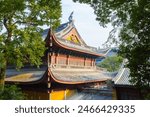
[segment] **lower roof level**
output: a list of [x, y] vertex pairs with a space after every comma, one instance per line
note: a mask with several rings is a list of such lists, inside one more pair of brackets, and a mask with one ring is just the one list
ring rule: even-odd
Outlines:
[[92, 68], [94, 69], [69, 69], [71, 68], [63, 69], [58, 68], [54, 69], [50, 69], [50, 72], [52, 76], [52, 79], [56, 82], [66, 84], [82, 84], [86, 83], [95, 82], [105, 81], [111, 79], [111, 78], [104, 73], [105, 72]]
[[105, 81], [112, 78], [106, 75], [104, 71], [101, 71], [94, 68], [89, 69], [85, 68], [84, 69], [82, 68], [48, 68], [44, 67], [46, 68], [34, 69], [36, 68], [28, 69], [22, 69], [19, 71], [12, 69], [8, 69], [6, 73], [6, 80], [5, 78], [6, 83], [10, 83], [27, 84], [35, 84], [42, 83], [46, 81], [48, 81], [48, 74], [51, 79], [50, 82], [55, 82], [63, 84], [84, 84], [88, 83], [97, 82]]

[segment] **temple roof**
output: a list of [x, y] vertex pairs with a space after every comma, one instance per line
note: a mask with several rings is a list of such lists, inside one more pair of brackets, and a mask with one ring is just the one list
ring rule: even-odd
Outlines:
[[[46, 74], [48, 74], [48, 68], [50, 73], [50, 74], [54, 81], [59, 83], [70, 84], [86, 83], [91, 82], [105, 81], [106, 80], [111, 78], [109, 77], [102, 72], [95, 69], [67, 69], [69, 68], [63, 69], [54, 69], [46, 67], [45, 68], [37, 69], [22, 69], [19, 71], [18, 71], [11, 69], [7, 69], [6, 76], [6, 82], [23, 83], [31, 83], [29, 84], [35, 83], [38, 81], [43, 81], [44, 78], [48, 78], [43, 76]], [[80, 52], [97, 57], [99, 56], [103, 56], [103, 55], [96, 52], [94, 47], [91, 47], [86, 44], [79, 34], [75, 26], [71, 16], [70, 16], [68, 22], [61, 25], [53, 32], [50, 32], [50, 29], [47, 29], [43, 31], [42, 38], [45, 39], [51, 39], [52, 36], [52, 43], [57, 45], [57, 47], [59, 47], [75, 51]]]
[[97, 51], [96, 53], [96, 48], [88, 46], [84, 41], [78, 32], [72, 20], [71, 22], [70, 22], [63, 24], [53, 33], [55, 41], [56, 41], [61, 45], [65, 47], [65, 46], [69, 48], [70, 49], [74, 49], [75, 51], [79, 51], [90, 54], [93, 55], [91, 54], [98, 56], [103, 56], [103, 55], [98, 53]]
[[75, 44], [83, 45], [87, 45], [82, 38], [78, 32], [75, 26], [73, 21], [69, 22], [66, 23], [61, 25], [56, 29], [55, 34], [56, 37], [59, 38], [69, 41]]
[[95, 82], [104, 81], [111, 79], [111, 77], [107, 76], [105, 73], [105, 72], [94, 69], [52, 69], [51, 72], [53, 80], [56, 82], [67, 84], [79, 84]]
[[91, 47], [76, 44], [74, 44], [66, 40], [59, 38], [55, 37], [55, 36], [54, 34], [54, 39], [56, 42], [58, 44], [62, 47], [68, 49], [76, 51], [90, 54], [91, 55], [102, 56], [104, 55], [97, 53], [95, 50], [94, 52], [94, 48], [89, 48]]
[[127, 68], [125, 67], [127, 60], [128, 59], [124, 59], [120, 69], [119, 69], [118, 73], [113, 80], [115, 85], [133, 85], [130, 83], [131, 77], [130, 76], [130, 72], [129, 68]]
[[[55, 68], [57, 69], [51, 69], [50, 72], [52, 78], [54, 82], [65, 84], [80, 84], [92, 82], [106, 81], [107, 80], [112, 78], [108, 76], [103, 72], [98, 70], [90, 69], [65, 69], [61, 68], [59, 69]], [[44, 74], [47, 73], [47, 69], [43, 68], [41, 69], [22, 69], [19, 71], [12, 69], [8, 69], [6, 73], [7, 75], [5, 81], [8, 82], [28, 84], [33, 84], [38, 82], [39, 83], [38, 81], [45, 81], [44, 79], [48, 77], [44, 77]]]
[[98, 56], [102, 56], [104, 55], [100, 54], [95, 50], [98, 50], [94, 47], [88, 46], [84, 41], [78, 32], [74, 24], [74, 21], [69, 18], [70, 20], [66, 23], [60, 25], [56, 30], [51, 33], [50, 34], [49, 29], [45, 29], [42, 35], [42, 37], [44, 40], [47, 36], [48, 38], [51, 37], [46, 35], [53, 35], [53, 37], [61, 47], [61, 45], [64, 47], [68, 47], [70, 49], [74, 49], [76, 51], [80, 51], [85, 53], [92, 54]]
[[128, 81], [132, 78], [129, 77], [130, 71], [128, 68], [121, 68], [116, 76], [113, 80], [115, 85], [130, 85], [132, 84]]
[[98, 53], [103, 54], [105, 55], [103, 56], [112, 56], [117, 54], [118, 50], [118, 48], [116, 47], [110, 47], [112, 48], [108, 48], [100, 49], [99, 48]]
[[46, 68], [39, 68], [41, 69], [35, 68], [24, 68], [18, 71], [15, 69], [7, 69], [6, 72], [6, 76], [5, 81], [7, 82], [22, 83], [28, 83], [36, 81], [41, 80], [44, 75], [46, 71]]

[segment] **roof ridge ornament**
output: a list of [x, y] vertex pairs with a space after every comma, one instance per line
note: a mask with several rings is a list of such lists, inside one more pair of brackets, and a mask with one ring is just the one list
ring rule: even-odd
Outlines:
[[68, 18], [69, 22], [72, 22], [73, 20], [73, 15], [74, 11], [73, 10]]

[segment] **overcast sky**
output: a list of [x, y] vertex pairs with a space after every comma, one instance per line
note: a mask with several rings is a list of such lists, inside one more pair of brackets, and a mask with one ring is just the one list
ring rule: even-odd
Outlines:
[[99, 23], [95, 20], [96, 16], [94, 13], [93, 9], [88, 5], [84, 4], [76, 3], [72, 2], [72, 0], [62, 0], [62, 23], [64, 23], [68, 21], [68, 18], [71, 12], [74, 11], [73, 18], [76, 21], [74, 22], [77, 29], [81, 36], [87, 44], [91, 46], [98, 47], [98, 46], [102, 47], [102, 44], [107, 40], [110, 30], [112, 29], [111, 26], [107, 26], [109, 27], [107, 28], [100, 27]]

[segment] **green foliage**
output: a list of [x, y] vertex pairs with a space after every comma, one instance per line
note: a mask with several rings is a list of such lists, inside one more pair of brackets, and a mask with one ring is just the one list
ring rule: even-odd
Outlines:
[[[35, 65], [38, 67], [41, 63], [41, 58], [44, 54], [45, 48], [46, 50], [45, 45], [43, 40], [41, 36], [42, 30], [41, 26], [48, 25], [46, 26], [51, 26], [53, 29], [57, 27], [60, 23], [61, 11], [61, 0], [0, 0], [0, 74], [4, 74], [5, 72], [4, 68], [5, 69], [8, 64], [15, 65], [17, 69], [21, 68], [22, 67], [27, 63], [31, 63], [31, 65]], [[4, 79], [5, 75], [0, 75], [0, 79]]]
[[145, 97], [146, 100], [150, 100], [150, 93], [148, 93]]
[[22, 93], [20, 88], [19, 88], [15, 85], [5, 85], [5, 87], [3, 91], [3, 92], [0, 93], [0, 99], [3, 100], [24, 100], [25, 99], [25, 95]]
[[[42, 41], [40, 33], [37, 31], [35, 31], [34, 27], [28, 27], [28, 28], [21, 30], [15, 30], [17, 34], [14, 36], [14, 40], [11, 41], [11, 45], [7, 45], [6, 49], [7, 49], [6, 53], [8, 57], [8, 58], [7, 59], [8, 63], [13, 64], [15, 64], [17, 68], [19, 68], [23, 67], [23, 64], [26, 63], [32, 63], [30, 64], [39, 66], [41, 63], [41, 58], [43, 55], [45, 50], [45, 46], [44, 41]], [[8, 56], [13, 56], [11, 57]]]
[[[116, 30], [119, 29], [119, 34], [118, 39], [120, 40], [114, 39], [117, 40], [120, 44], [120, 53], [123, 57], [128, 59], [127, 67], [130, 69], [131, 75], [130, 73], [131, 79], [132, 77], [131, 82], [141, 89], [145, 89], [150, 88], [150, 0], [75, 0], [73, 1], [78, 1], [82, 3], [86, 3], [91, 5], [91, 6], [94, 10], [94, 12], [97, 16], [96, 20], [99, 21], [100, 25], [105, 26], [109, 23], [112, 23], [114, 30], [113, 30], [111, 35], [115, 35]], [[112, 37], [108, 39], [108, 43], [109, 42], [115, 37], [113, 36], [109, 36]]]
[[104, 68], [105, 68], [109, 71], [112, 72], [117, 71], [120, 67], [121, 64], [123, 60], [123, 58], [119, 56], [110, 56], [112, 57], [108, 57], [97, 66]]

